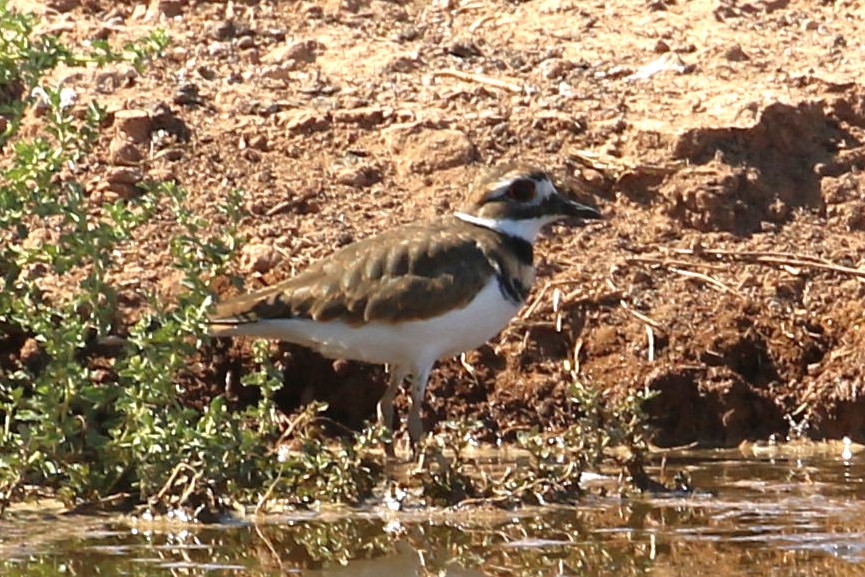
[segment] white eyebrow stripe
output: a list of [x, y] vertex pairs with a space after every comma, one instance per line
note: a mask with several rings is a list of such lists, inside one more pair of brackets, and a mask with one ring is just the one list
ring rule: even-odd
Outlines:
[[526, 175], [517, 175], [498, 181], [492, 191], [487, 196], [487, 200], [498, 199], [505, 195], [509, 186], [514, 182], [518, 180], [529, 180], [535, 184], [536, 194], [533, 200], [526, 204], [536, 206], [551, 196], [558, 193], [550, 178], [546, 177], [539, 181]]
[[563, 218], [563, 216], [559, 215], [542, 216], [528, 219], [499, 219], [480, 217], [460, 212], [458, 212], [453, 215], [462, 221], [487, 228], [505, 235], [521, 238], [529, 242], [534, 243], [540, 231], [545, 225]]

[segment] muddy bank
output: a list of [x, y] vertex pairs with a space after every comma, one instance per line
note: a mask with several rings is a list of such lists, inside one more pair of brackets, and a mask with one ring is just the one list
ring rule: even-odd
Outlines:
[[[528, 157], [547, 167], [580, 196], [597, 201], [607, 219], [574, 234], [555, 228], [538, 249], [539, 275], [531, 306], [499, 338], [459, 362], [443, 362], [432, 376], [425, 414], [427, 426], [450, 417], [482, 420], [490, 438], [510, 439], [521, 427], [561, 428], [574, 416], [566, 385], [576, 377], [616, 397], [646, 386], [661, 393], [648, 407], [658, 425], [658, 444], [732, 445], [794, 430], [812, 436], [865, 438], [865, 194], [863, 190], [865, 94], [860, 86], [863, 26], [854, 3], [628, 2], [383, 2], [379, 1], [266, 3], [155, 2], [147, 5], [92, 1], [14, 4], [41, 12], [42, 26], [73, 44], [104, 37], [119, 43], [161, 26], [174, 40], [165, 57], [139, 72], [120, 65], [109, 71], [65, 70], [58, 77], [84, 101], [97, 97], [110, 112], [95, 155], [79, 176], [94, 204], [141, 194], [145, 182], [174, 180], [190, 192], [189, 205], [219, 229], [230, 223], [214, 208], [233, 189], [241, 189], [246, 216], [236, 223], [244, 241], [233, 270], [251, 288], [275, 282], [354, 239], [458, 207], [467, 183], [487, 164]], [[385, 379], [380, 368], [324, 360], [294, 347], [273, 348], [286, 374], [278, 404], [288, 413], [312, 398], [329, 401], [333, 418], [354, 427], [371, 417]], [[126, 246], [114, 276], [124, 308], [118, 333], [139, 317], [149, 292], [174, 299], [180, 277], [165, 265], [174, 216], [168, 206]], [[249, 343], [219, 344], [203, 351], [184, 381], [192, 405], [226, 392], [237, 404], [258, 394], [236, 384], [250, 362]], [[33, 360], [32, 342], [16, 338], [2, 344], [9, 366]], [[227, 279], [214, 280], [218, 293], [234, 291]]]

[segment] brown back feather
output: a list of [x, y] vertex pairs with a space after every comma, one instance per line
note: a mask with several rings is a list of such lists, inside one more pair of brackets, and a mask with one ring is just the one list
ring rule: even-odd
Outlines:
[[[428, 223], [409, 225], [354, 243], [315, 263], [297, 276], [253, 293], [236, 297], [219, 304], [211, 318], [213, 323], [239, 324], [274, 318], [302, 318], [320, 321], [339, 320], [352, 324], [393, 321], [397, 318], [417, 320], [431, 317], [451, 309], [466, 306], [502, 264], [515, 270], [501, 272], [512, 277], [520, 274], [518, 263], [502, 263], [489, 257], [489, 251], [502, 243], [496, 232], [462, 222], [454, 217], [445, 217]], [[393, 244], [391, 250], [383, 251], [381, 245]]]

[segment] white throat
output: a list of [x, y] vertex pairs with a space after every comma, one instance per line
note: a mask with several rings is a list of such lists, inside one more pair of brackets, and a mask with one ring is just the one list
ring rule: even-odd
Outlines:
[[460, 212], [458, 212], [453, 215], [462, 221], [487, 228], [506, 235], [520, 238], [533, 244], [542, 227], [563, 217], [558, 215], [538, 217], [530, 219], [495, 219], [480, 217]]

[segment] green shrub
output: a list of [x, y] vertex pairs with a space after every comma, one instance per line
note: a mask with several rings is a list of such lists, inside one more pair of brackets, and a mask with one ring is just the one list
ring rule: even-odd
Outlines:
[[[74, 55], [52, 36], [34, 37], [31, 17], [11, 11], [0, 1], [0, 87], [20, 84], [16, 100], [5, 103], [4, 114], [11, 121], [3, 139], [12, 152], [0, 178], [0, 348], [11, 352], [0, 371], [0, 508], [13, 497], [23, 497], [27, 486], [50, 489], [70, 504], [94, 502], [119, 492], [132, 492], [136, 498], [166, 505], [206, 504], [206, 498], [257, 490], [276, 477], [278, 467], [268, 455], [269, 440], [261, 430], [275, 431], [274, 410], [266, 393], [259, 405], [242, 412], [229, 411], [223, 397], [216, 397], [202, 414], [182, 404], [178, 389], [178, 375], [200, 348], [204, 317], [211, 300], [206, 280], [222, 267], [234, 250], [234, 232], [211, 238], [202, 235], [205, 223], [185, 208], [185, 192], [168, 182], [154, 187], [135, 201], [120, 201], [94, 207], [75, 178], [76, 166], [91, 151], [103, 113], [95, 102], [82, 114], [74, 113], [57, 88], [42, 85], [42, 76], [59, 63], [105, 62], [123, 59], [136, 63], [164, 49], [166, 37], [158, 32], [117, 52], [98, 44], [96, 57]], [[118, 325], [117, 291], [107, 279], [116, 265], [114, 251], [133, 238], [135, 228], [152, 217], [159, 202], [171, 203], [179, 231], [170, 242], [173, 265], [183, 271], [185, 290], [176, 303], [164, 304], [153, 298], [145, 316], [132, 328]], [[29, 107], [41, 106], [41, 132], [30, 139], [15, 138], [18, 122]], [[65, 294], [49, 293], [42, 287], [45, 278], [77, 278]], [[93, 351], [109, 342], [113, 350], [109, 368], [94, 366]], [[265, 364], [262, 375], [251, 375], [260, 386], [279, 384]], [[232, 196], [223, 207], [231, 222], [237, 218], [238, 195]], [[42, 243], [36, 234], [43, 225], [51, 225], [52, 243]]]

